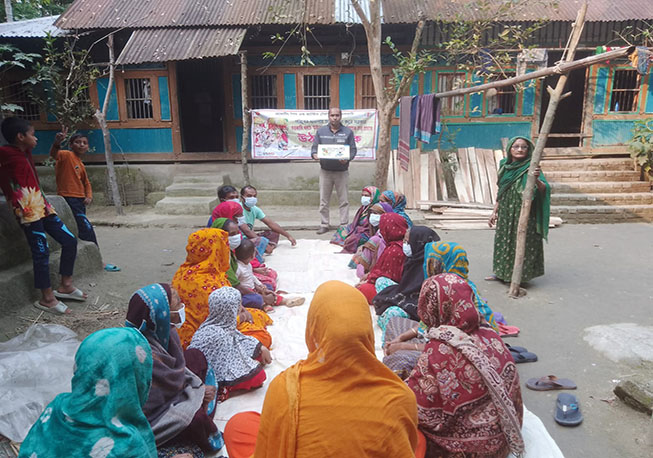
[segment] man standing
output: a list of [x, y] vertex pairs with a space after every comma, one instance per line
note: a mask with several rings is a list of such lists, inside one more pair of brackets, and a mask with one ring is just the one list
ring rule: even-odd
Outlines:
[[340, 225], [347, 225], [349, 217], [348, 186], [348, 172], [349, 162], [354, 159], [357, 153], [353, 131], [341, 124], [342, 114], [340, 108], [330, 108], [328, 113], [329, 119], [328, 125], [322, 127], [317, 130], [311, 150], [311, 155], [314, 160], [318, 160], [318, 145], [349, 145], [349, 159], [320, 159], [320, 174], [319, 178], [320, 196], [320, 205], [319, 210], [321, 217], [321, 225], [316, 234], [323, 234], [329, 231], [329, 203], [334, 185], [339, 201], [339, 209]]

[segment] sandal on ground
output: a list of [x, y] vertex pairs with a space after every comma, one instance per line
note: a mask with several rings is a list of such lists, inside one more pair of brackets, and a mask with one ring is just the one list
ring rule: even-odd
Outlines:
[[103, 269], [109, 272], [117, 272], [121, 270], [121, 268], [113, 264], [106, 264]]
[[557, 423], [564, 426], [577, 426], [583, 421], [583, 417], [581, 413], [578, 400], [574, 395], [567, 393], [560, 393], [557, 398], [556, 408], [554, 418]]
[[508, 349], [512, 352], [521, 353], [528, 352], [528, 350], [524, 347], [518, 346], [514, 346], [507, 344], [505, 344]]
[[68, 310], [67, 305], [60, 301], [56, 305], [52, 307], [45, 306], [41, 304], [37, 300], [33, 305], [36, 309], [57, 315], [63, 315], [67, 314]]
[[532, 390], [539, 391], [562, 390], [567, 389], [572, 390], [577, 388], [577, 385], [571, 379], [559, 378], [553, 375], [549, 375], [538, 378], [531, 378], [526, 383], [526, 387]]
[[57, 299], [81, 301], [85, 301], [86, 299], [83, 292], [77, 288], [76, 288], [70, 293], [62, 293], [56, 290], [54, 291], [54, 295]]
[[306, 302], [304, 297], [295, 297], [297, 298], [288, 299], [286, 303], [284, 304], [288, 307], [294, 307], [302, 305]]
[[511, 351], [511, 354], [516, 364], [523, 363], [534, 362], [538, 361], [538, 359], [537, 355], [531, 352], [519, 352]]
[[484, 278], [485, 281], [502, 281], [495, 275], [491, 275]]

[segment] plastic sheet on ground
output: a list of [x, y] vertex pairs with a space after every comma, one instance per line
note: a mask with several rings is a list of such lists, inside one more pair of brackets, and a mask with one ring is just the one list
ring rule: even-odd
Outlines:
[[[339, 253], [340, 249], [326, 241], [320, 240], [298, 240], [297, 246], [293, 248], [288, 242], [282, 241], [272, 255], [266, 258], [266, 265], [276, 270], [279, 275], [278, 288], [288, 292], [292, 295], [300, 295], [306, 298], [306, 304], [296, 308], [279, 307], [270, 315], [275, 323], [268, 328], [273, 340], [271, 350], [273, 361], [266, 369], [267, 379], [262, 388], [241, 394], [237, 394], [218, 406], [214, 420], [222, 432], [227, 421], [236, 413], [246, 411], [261, 411], [266, 392], [271, 380], [285, 369], [307, 356], [308, 351], [304, 339], [308, 307], [315, 291], [320, 284], [329, 280], [338, 280], [354, 285], [358, 281], [354, 270], [346, 268], [351, 256]], [[522, 432], [526, 445], [526, 458], [563, 458], [562, 453], [539, 418], [525, 408]], [[381, 359], [383, 355], [381, 344], [381, 331], [376, 324], [374, 309], [370, 307], [374, 325], [376, 355]], [[220, 454], [227, 454], [224, 448]]]
[[74, 356], [80, 343], [75, 332], [64, 326], [56, 325], [37, 324], [32, 326], [24, 333], [6, 342], [0, 343], [0, 434], [16, 442], [22, 442], [33, 424], [41, 414], [45, 407], [57, 394], [70, 391], [74, 362]]

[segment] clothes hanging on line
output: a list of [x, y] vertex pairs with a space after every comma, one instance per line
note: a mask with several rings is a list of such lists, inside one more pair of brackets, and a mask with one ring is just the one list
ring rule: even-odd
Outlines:
[[436, 93], [417, 96], [417, 101], [416, 116], [414, 132], [415, 137], [425, 143], [430, 143], [431, 136], [435, 134], [439, 134], [441, 130], [441, 123], [440, 119], [441, 111], [441, 104], [440, 99], [436, 97]]

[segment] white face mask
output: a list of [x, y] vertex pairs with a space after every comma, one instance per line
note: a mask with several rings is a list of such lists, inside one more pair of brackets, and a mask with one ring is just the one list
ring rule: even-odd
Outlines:
[[237, 223], [239, 226], [245, 224], [246, 224], [246, 220], [244, 216], [237, 218]]
[[257, 197], [246, 197], [245, 200], [245, 205], [249, 208], [256, 206], [257, 202]]
[[369, 217], [369, 221], [372, 226], [379, 226], [380, 222], [381, 216], [380, 214], [371, 214]]
[[366, 206], [370, 204], [371, 202], [371, 197], [369, 196], [362, 196], [361, 199], [361, 204], [364, 206]]
[[176, 311], [180, 319], [180, 323], [173, 323], [173, 324], [177, 329], [181, 328], [184, 323], [186, 318], [185, 309], [185, 304], [182, 303], [180, 309]]
[[228, 202], [235, 202], [241, 205], [242, 206], [241, 202], [239, 198], [236, 198], [232, 199], [226, 201]]
[[412, 249], [409, 243], [405, 242], [404, 242], [402, 247], [404, 254], [408, 257], [412, 256]]
[[228, 238], [229, 243], [229, 247], [233, 250], [234, 250], [239, 247], [242, 241], [242, 237], [241, 233], [236, 235], [230, 236]]

